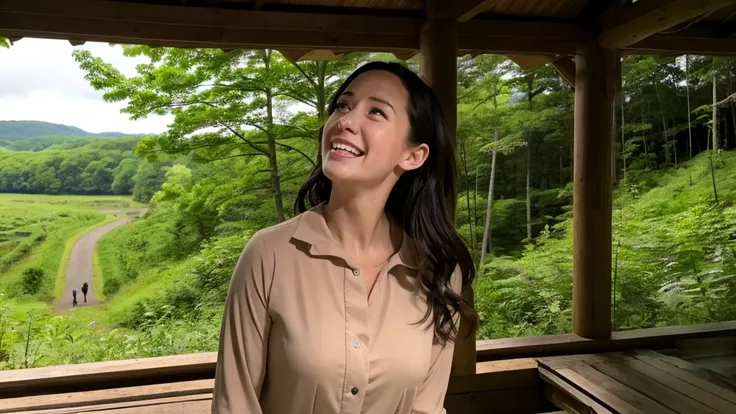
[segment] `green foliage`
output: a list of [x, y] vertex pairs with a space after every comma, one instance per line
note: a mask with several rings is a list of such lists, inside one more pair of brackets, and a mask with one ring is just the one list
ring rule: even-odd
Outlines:
[[44, 273], [42, 269], [34, 268], [28, 268], [23, 271], [22, 276], [22, 284], [24, 293], [31, 295], [36, 295], [39, 291], [44, 277]]
[[[52, 146], [38, 152], [0, 152], [0, 192], [58, 194], [130, 194], [134, 186], [134, 172], [138, 162], [132, 152], [138, 140], [137, 138], [122, 138], [118, 139], [100, 139], [76, 141], [86, 145], [70, 149], [56, 149]], [[28, 140], [18, 141], [22, 143]]]
[[41, 367], [45, 366], [149, 357], [217, 350], [220, 316], [212, 313], [202, 314], [195, 318], [186, 319], [154, 321], [143, 330], [131, 330], [123, 328], [100, 329], [95, 320], [90, 321], [85, 314], [69, 313], [62, 315], [55, 315], [48, 309], [35, 308], [26, 312], [22, 311], [25, 306], [0, 298], [0, 369], [11, 369]]
[[[736, 192], [724, 189], [720, 203], [713, 204], [708, 158], [706, 154], [666, 175], [661, 175], [656, 187], [641, 187], [633, 193], [634, 182], [620, 188], [616, 194], [614, 218], [614, 321], [616, 329], [627, 329], [732, 320], [736, 317], [736, 276], [735, 244], [736, 236]], [[481, 328], [478, 336], [491, 338], [512, 336], [562, 333], [570, 331], [571, 304], [572, 222], [569, 218], [541, 232], [533, 244], [527, 246], [520, 258], [502, 257], [494, 259], [484, 266], [476, 284], [476, 305], [481, 313]], [[725, 189], [736, 188], [736, 153], [721, 153], [715, 180]]]

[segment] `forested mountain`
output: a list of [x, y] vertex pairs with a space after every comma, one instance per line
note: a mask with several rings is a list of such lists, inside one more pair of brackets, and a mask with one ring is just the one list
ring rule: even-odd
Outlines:
[[77, 127], [40, 121], [0, 121], [0, 145], [6, 145], [11, 142], [29, 138], [52, 136], [80, 137], [85, 136], [110, 137], [139, 137], [143, 134], [126, 134], [119, 132], [111, 132], [93, 133], [87, 132]]

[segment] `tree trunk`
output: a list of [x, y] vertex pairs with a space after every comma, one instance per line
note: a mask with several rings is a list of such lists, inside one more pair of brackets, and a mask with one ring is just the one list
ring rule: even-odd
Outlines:
[[[666, 127], [667, 129], [666, 118], [664, 108], [656, 81], [652, 81], [654, 86], [657, 99], [660, 109], [662, 119], [663, 137], [665, 141], [665, 145], [669, 142], [669, 138], [667, 136]], [[664, 154], [667, 154], [666, 150]]]
[[527, 140], [526, 163], [526, 197], [527, 239], [531, 240], [532, 236], [531, 221], [531, 198], [530, 194], [531, 186], [531, 170], [530, 172], [531, 164], [531, 155], [530, 151], [531, 137], [531, 133], [527, 132]]
[[718, 113], [716, 104], [717, 102], [717, 88], [716, 73], [715, 58], [713, 58], [713, 65], [712, 88], [712, 98], [713, 102], [712, 117], [712, 147], [715, 152], [719, 149], [718, 132]]
[[478, 167], [476, 167], [475, 176], [475, 190], [473, 196], [473, 219], [474, 225], [477, 230], [478, 226], [477, 201], [479, 171]]
[[718, 202], [718, 198], [716, 182], [714, 171], [713, 156], [714, 152], [716, 151], [707, 151], [709, 152], [708, 157], [709, 155], [709, 163], [712, 180], [712, 184], [714, 193], [714, 199], [717, 204]]
[[625, 140], [625, 125], [624, 108], [624, 104], [625, 100], [623, 97], [623, 93], [622, 91], [621, 102], [621, 110], [620, 108], [621, 116], [621, 131], [622, 153], [622, 161], [623, 169], [622, 173], [625, 181], [626, 175], [626, 163]]
[[688, 141], [689, 157], [691, 158], [693, 157], [692, 146], [692, 141], [691, 118], [690, 98], [689, 87], [689, 56], [685, 54], [686, 64], [686, 77], [685, 82], [686, 86], [687, 106], [688, 131]]
[[467, 204], [468, 220], [470, 235], [470, 239], [471, 251], [474, 250], [474, 243], [473, 230], [472, 215], [471, 210], [469, 189], [468, 180], [468, 176], [467, 161], [465, 147], [464, 142], [461, 142], [462, 159], [464, 167], [465, 176], [466, 198]]
[[[644, 97], [642, 92], [642, 101], [640, 105], [640, 110], [641, 124], [643, 125], [646, 123], [645, 120], [643, 108], [643, 99]], [[642, 135], [645, 155], [648, 155], [647, 143], [646, 138], [646, 133], [642, 130]], [[646, 165], [648, 168], [648, 158], [647, 161]]]
[[[736, 106], [734, 102], [730, 102], [729, 106], [731, 111], [732, 129], [734, 137], [736, 143]], [[731, 77], [731, 71], [729, 70], [727, 71], [728, 77], [728, 91], [729, 97], [733, 93], [733, 89]], [[726, 145], [725, 146], [727, 149], [728, 145], [727, 146], [728, 138], [728, 134], [726, 134], [725, 141]]]
[[729, 149], [728, 148], [729, 126], [729, 124], [725, 118], [723, 121], [724, 140], [723, 145], [723, 147], [724, 151]]
[[[271, 181], [278, 221], [282, 222], [285, 220], [283, 204], [283, 199], [281, 190], [279, 170], [278, 165], [277, 158], [276, 139], [272, 132], [273, 130], [273, 92], [269, 89], [266, 93], [267, 116], [268, 144], [269, 160], [271, 172]], [[264, 61], [267, 73], [270, 66], [271, 52], [266, 50], [266, 57]]]
[[318, 117], [321, 123], [326, 121], [326, 114], [327, 110], [326, 105], [325, 82], [327, 61], [323, 61], [319, 62], [318, 69], [318, 80], [317, 101], [317, 105]]
[[[615, 100], [612, 106], [612, 124], [611, 133], [612, 137], [611, 142], [611, 169], [612, 185], [616, 185], [618, 183], [617, 176], [617, 163], [615, 147], [616, 139], [615, 141], [616, 131], [616, 105]], [[620, 98], [620, 90], [615, 98], [617, 102]]]
[[[673, 138], [672, 136], [673, 144], [672, 146], [673, 150], [673, 154], [675, 166], [676, 169], [678, 166], [677, 145], [677, 133], [673, 133]], [[676, 122], [674, 118], [671, 118], [671, 124], [673, 127], [673, 130], [676, 126]]]
[[559, 158], [559, 173], [558, 186], [562, 186], [563, 184], [563, 161], [562, 152], [563, 148], [561, 145], [560, 149]]
[[[492, 211], [494, 191], [495, 181], [495, 176], [497, 153], [495, 147], [492, 151], [491, 164], [491, 168], [489, 184], [484, 232], [479, 268], [484, 262], [486, 252], [487, 253], [492, 253], [492, 232], [491, 228], [492, 220]], [[494, 131], [494, 137], [493, 139], [494, 143], [497, 141], [499, 134], [497, 127]]]

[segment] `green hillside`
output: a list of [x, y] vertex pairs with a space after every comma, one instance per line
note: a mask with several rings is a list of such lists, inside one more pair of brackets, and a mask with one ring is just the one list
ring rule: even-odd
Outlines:
[[[711, 154], [705, 152], [676, 169], [642, 172], [636, 181], [630, 180], [616, 190], [613, 217], [613, 283], [615, 288], [613, 319], [616, 330], [736, 320], [736, 152], [722, 152], [713, 156], [713, 175], [711, 175]], [[475, 298], [481, 321], [479, 337], [499, 337], [563, 333], [571, 331], [572, 271], [572, 218], [568, 213], [563, 221], [545, 230], [519, 257], [505, 256], [494, 258], [485, 264], [476, 283]]]
[[3, 142], [8, 143], [19, 140], [30, 138], [49, 136], [73, 136], [77, 137], [86, 136], [111, 137], [142, 136], [139, 134], [126, 134], [119, 132], [90, 133], [79, 128], [71, 126], [40, 121], [0, 121], [0, 146]]

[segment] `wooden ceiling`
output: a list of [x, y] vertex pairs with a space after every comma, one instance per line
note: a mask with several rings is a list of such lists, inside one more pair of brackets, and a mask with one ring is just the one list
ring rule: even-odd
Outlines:
[[15, 39], [26, 37], [65, 39], [77, 44], [88, 41], [194, 47], [249, 48], [273, 48], [287, 51], [291, 56], [329, 58], [350, 50], [394, 52], [397, 56], [409, 57], [417, 53], [421, 28], [428, 18], [449, 18], [458, 20], [458, 51], [459, 55], [489, 53], [519, 56], [540, 56], [539, 61], [561, 55], [574, 55], [582, 41], [597, 35], [602, 46], [621, 49], [622, 53], [707, 54], [736, 55], [736, 0], [637, 0], [632, 5], [632, 0], [64, 0], [0, 0], [0, 35]]

